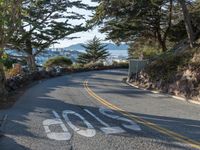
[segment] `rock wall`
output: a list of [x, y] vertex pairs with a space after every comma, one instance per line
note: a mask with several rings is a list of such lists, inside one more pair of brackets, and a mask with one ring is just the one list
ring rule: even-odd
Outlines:
[[20, 74], [16, 76], [10, 78], [6, 80], [6, 88], [8, 92], [12, 92], [31, 83], [35, 81], [41, 80], [43, 79], [47, 79], [53, 77], [59, 76], [65, 74], [75, 73], [82, 72], [98, 70], [114, 69], [121, 68], [128, 68], [128, 64], [123, 65], [107, 66], [101, 66], [91, 67], [91, 66], [86, 68], [82, 67], [83, 68], [65, 68], [61, 69], [58, 73], [58, 71], [54, 69], [52, 69], [48, 71], [42, 70], [44, 71], [36, 71], [32, 73], [28, 73]]

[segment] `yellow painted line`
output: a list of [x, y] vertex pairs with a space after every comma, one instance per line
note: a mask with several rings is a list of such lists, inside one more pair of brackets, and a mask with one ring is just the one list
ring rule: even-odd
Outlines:
[[174, 139], [178, 141], [188, 145], [192, 147], [193, 148], [200, 149], [200, 143], [189, 138], [172, 131], [169, 130], [159, 126], [158, 125], [151, 122], [145, 120], [135, 115], [129, 113], [113, 104], [102, 98], [95, 93], [90, 89], [88, 85], [88, 81], [84, 81], [84, 83], [83, 84], [85, 89], [89, 95], [98, 101], [102, 104], [108, 107], [109, 108], [113, 109], [118, 112], [131, 119], [138, 123], [140, 123], [157, 131]]

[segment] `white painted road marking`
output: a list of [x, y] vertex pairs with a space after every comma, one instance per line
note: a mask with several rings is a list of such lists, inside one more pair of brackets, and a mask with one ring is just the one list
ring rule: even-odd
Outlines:
[[[56, 118], [54, 119], [47, 119], [43, 121], [43, 125], [46, 133], [47, 133], [47, 137], [50, 139], [61, 141], [62, 140], [69, 140], [71, 139], [71, 135], [68, 131], [68, 130], [62, 121], [57, 113], [58, 112], [53, 111], [53, 113]], [[53, 125], [60, 125], [63, 131], [64, 132], [53, 132], [50, 130], [50, 126]]]
[[113, 134], [127, 132], [121, 128], [117, 126], [113, 127], [109, 126], [108, 124], [103, 121], [98, 117], [94, 114], [88, 110], [87, 109], [83, 109], [93, 117], [104, 126], [106, 127], [101, 127], [100, 130], [104, 132], [106, 134]]
[[[96, 135], [96, 130], [94, 128], [84, 117], [77, 113], [73, 111], [69, 110], [64, 110], [62, 114], [63, 116], [63, 117], [69, 126], [75, 131], [79, 134], [86, 137], [92, 137]], [[82, 130], [77, 127], [70, 121], [68, 116], [69, 114], [74, 115], [78, 117], [84, 122], [87, 127], [87, 128], [86, 130]]]
[[[96, 135], [96, 131], [92, 125], [82, 116], [74, 111], [70, 110], [64, 110], [62, 113], [62, 115], [66, 122], [74, 131], [83, 136], [88, 137], [92, 137]], [[56, 111], [52, 111], [55, 117], [54, 119], [47, 119], [43, 121], [43, 125], [48, 138], [51, 139], [60, 141], [63, 140], [69, 140], [71, 139], [71, 135], [63, 122], [61, 118]], [[99, 110], [100, 113], [110, 118], [115, 119], [119, 121], [127, 122], [128, 124], [123, 123], [122, 126], [128, 129], [130, 129], [136, 131], [141, 131], [141, 130], [140, 126], [133, 121], [123, 117], [117, 116], [119, 115], [114, 115], [112, 110], [102, 107], [100, 107]], [[84, 112], [85, 111], [93, 117], [105, 127], [101, 127], [100, 130], [104, 132], [106, 134], [114, 134], [127, 132], [125, 130], [120, 127], [116, 126], [112, 127], [110, 125], [103, 121], [93, 113], [87, 109], [84, 109]], [[88, 128], [84, 130], [79, 128], [73, 124], [70, 120], [68, 115], [74, 115], [80, 118], [86, 126]], [[52, 132], [49, 127], [53, 125], [58, 125], [62, 128], [63, 132]]]
[[131, 125], [123, 124], [122, 125], [122, 126], [128, 129], [130, 129], [136, 131], [141, 131], [141, 129], [139, 125], [133, 121], [129, 119], [122, 117], [112, 114], [109, 113], [113, 113], [113, 111], [109, 109], [102, 107], [100, 107], [99, 110], [99, 112], [108, 117], [114, 119], [126, 122], [127, 122]]

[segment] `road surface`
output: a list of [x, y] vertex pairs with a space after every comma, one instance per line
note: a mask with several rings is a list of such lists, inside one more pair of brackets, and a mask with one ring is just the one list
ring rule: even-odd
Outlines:
[[0, 137], [0, 150], [22, 150], [26, 149], [37, 150], [158, 150], [200, 149], [200, 106], [182, 101], [176, 100], [161, 94], [153, 94], [147, 91], [136, 89], [127, 85], [122, 83], [122, 79], [127, 75], [127, 70], [108, 70], [106, 71], [97, 71], [73, 74], [44, 81], [37, 85], [27, 90], [15, 105], [10, 109], [0, 111], [0, 115], [8, 114], [8, 118], [3, 128], [4, 135]]

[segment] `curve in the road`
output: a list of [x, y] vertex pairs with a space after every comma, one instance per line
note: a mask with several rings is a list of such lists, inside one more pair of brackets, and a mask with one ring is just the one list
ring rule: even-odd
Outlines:
[[83, 84], [85, 89], [89, 95], [99, 102], [105, 106], [114, 110], [133, 120], [138, 123], [140, 123], [157, 131], [170, 137], [174, 139], [190, 146], [193, 148], [195, 148], [200, 149], [200, 143], [196, 141], [184, 136], [177, 133], [164, 128], [157, 125], [153, 123], [140, 118], [140, 117], [137, 116], [129, 113], [115, 105], [102, 98], [99, 96], [90, 88], [87, 80], [85, 80]]

